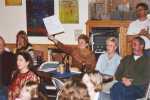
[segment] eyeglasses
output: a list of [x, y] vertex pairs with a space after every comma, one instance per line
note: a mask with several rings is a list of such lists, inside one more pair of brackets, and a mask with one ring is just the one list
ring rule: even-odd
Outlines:
[[144, 9], [136, 9], [136, 12], [140, 12], [146, 10]]

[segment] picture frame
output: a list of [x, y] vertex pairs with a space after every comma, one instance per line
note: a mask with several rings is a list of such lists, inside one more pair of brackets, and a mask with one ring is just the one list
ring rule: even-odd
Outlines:
[[61, 23], [66, 24], [78, 24], [79, 22], [79, 0], [59, 0], [59, 18], [61, 22]]
[[22, 0], [5, 0], [5, 5], [8, 6], [18, 6], [22, 5]]
[[102, 19], [102, 16], [105, 12], [105, 7], [104, 3], [96, 3], [94, 4], [95, 10], [95, 19]]
[[48, 35], [43, 19], [50, 16], [54, 15], [54, 0], [26, 0], [26, 6], [27, 22], [27, 35], [30, 36], [46, 36]]

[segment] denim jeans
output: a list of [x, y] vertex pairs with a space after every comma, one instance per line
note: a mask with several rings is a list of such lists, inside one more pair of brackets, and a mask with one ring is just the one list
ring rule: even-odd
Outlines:
[[127, 87], [123, 84], [124, 83], [119, 82], [115, 84], [114, 84], [110, 91], [111, 100], [136, 100], [136, 99], [144, 97], [145, 93], [144, 87], [142, 86], [132, 86], [134, 85]]
[[101, 92], [100, 91], [98, 100], [112, 100], [110, 98], [110, 94], [108, 93]]
[[7, 97], [7, 88], [5, 87], [0, 87], [0, 100], [8, 100]]
[[143, 53], [149, 57], [150, 57], [150, 49], [148, 49], [144, 51], [145, 52]]

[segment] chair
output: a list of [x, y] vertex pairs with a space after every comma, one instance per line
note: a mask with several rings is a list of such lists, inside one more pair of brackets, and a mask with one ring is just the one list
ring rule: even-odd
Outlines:
[[44, 81], [41, 82], [41, 92], [42, 90], [43, 94], [46, 94], [48, 98], [53, 100], [54, 99], [56, 98], [57, 94], [57, 90], [55, 86], [51, 80], [52, 80], [50, 76], [49, 77], [49, 72], [52, 71], [56, 70], [56, 68], [59, 64], [59, 62], [49, 61], [50, 62], [45, 62], [41, 64], [38, 70], [38, 75], [43, 79], [40, 79]]
[[52, 81], [54, 85], [58, 91], [61, 90], [64, 85], [64, 83], [60, 80], [56, 78], [55, 79], [53, 76]]
[[57, 90], [58, 91], [56, 96], [56, 100], [59, 100], [59, 96], [61, 92], [61, 90], [64, 85], [64, 83], [60, 80], [56, 78], [53, 77], [52, 80], [52, 82]]
[[150, 100], [150, 84], [149, 82], [148, 88], [146, 94], [144, 98], [136, 99], [139, 100]]
[[150, 100], [150, 82], [148, 88], [146, 95], [146, 100]]

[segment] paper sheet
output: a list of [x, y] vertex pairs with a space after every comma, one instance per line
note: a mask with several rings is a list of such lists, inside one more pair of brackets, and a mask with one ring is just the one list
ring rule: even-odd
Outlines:
[[64, 29], [60, 21], [57, 17], [58, 16], [54, 15], [49, 17], [43, 18], [44, 23], [48, 33], [48, 35], [52, 35], [62, 33], [64, 32]]

